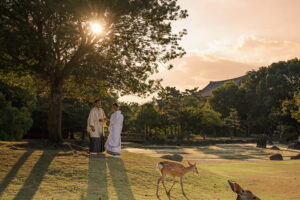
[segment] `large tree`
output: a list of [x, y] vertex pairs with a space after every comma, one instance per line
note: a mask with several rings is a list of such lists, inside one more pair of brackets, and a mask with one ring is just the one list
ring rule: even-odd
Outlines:
[[275, 129], [281, 124], [283, 124], [295, 126], [294, 120], [291, 120], [291, 116], [288, 112], [288, 103], [283, 101], [289, 101], [293, 98], [293, 94], [299, 90], [300, 84], [300, 63], [299, 59], [293, 59], [285, 62], [282, 61], [274, 63], [267, 67], [261, 67], [260, 70], [248, 72], [240, 87], [245, 93], [245, 103], [248, 108], [244, 110], [247, 112], [247, 123], [251, 132], [258, 133], [264, 133], [271, 136]]
[[160, 88], [162, 89], [158, 92], [158, 96], [156, 100], [155, 98], [155, 101], [158, 106], [160, 110], [161, 116], [161, 121], [163, 125], [165, 130], [165, 134], [167, 134], [167, 129], [169, 128], [172, 135], [180, 130], [178, 128], [179, 124], [178, 121], [179, 116], [179, 112], [180, 102], [182, 95], [179, 90], [178, 90], [174, 87], [167, 87], [165, 88]]
[[[177, 4], [177, 0], [25, 0], [5, 0], [0, 2], [0, 54], [1, 68], [7, 71], [28, 72], [41, 84], [45, 84], [45, 90], [49, 95], [48, 130], [50, 140], [59, 143], [62, 139], [61, 134], [62, 100], [69, 85], [76, 85], [79, 89], [86, 83], [96, 86], [94, 87], [116, 89], [122, 94], [135, 93], [143, 93], [154, 90], [160, 81], [148, 80], [149, 76], [157, 71], [158, 63], [164, 63], [184, 54], [184, 50], [179, 46], [178, 41], [185, 34], [185, 30], [176, 34], [172, 32], [171, 25], [172, 21], [187, 17], [187, 10], [181, 10]], [[93, 33], [91, 24], [98, 23], [102, 26], [103, 31], [97, 34]]]
[[208, 98], [208, 101], [212, 108], [216, 111], [222, 114], [222, 118], [228, 117], [230, 113], [231, 109], [235, 109], [240, 102], [238, 101], [239, 93], [239, 86], [233, 81], [228, 81], [223, 85], [216, 89], [212, 91], [212, 95]]

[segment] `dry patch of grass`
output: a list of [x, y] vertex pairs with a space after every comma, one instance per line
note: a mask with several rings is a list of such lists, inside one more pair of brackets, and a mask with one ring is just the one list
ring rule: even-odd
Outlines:
[[[81, 154], [73, 155], [71, 151], [67, 150], [61, 150], [37, 148], [27, 146], [25, 142], [0, 142], [0, 199], [18, 199], [22, 200], [33, 199], [93, 199], [110, 199], [131, 200], [156, 199], [155, 193], [156, 183], [159, 175], [155, 168], [157, 163], [163, 159], [140, 154], [125, 152], [122, 154], [121, 159], [117, 159], [106, 156], [95, 156], [89, 157], [85, 154]], [[236, 161], [228, 163], [204, 163], [198, 164], [199, 175], [191, 174], [187, 174], [184, 178], [184, 186], [189, 199], [202, 200], [230, 200], [235, 199], [235, 195], [231, 191], [227, 183], [228, 179], [239, 182], [245, 189], [249, 189], [260, 197], [265, 200], [277, 200], [281, 199], [290, 200], [295, 200], [300, 198], [300, 161], [287, 161], [242, 162]], [[171, 199], [183, 199], [179, 184], [175, 184], [171, 194]], [[160, 190], [161, 199], [168, 199], [161, 185]], [[167, 187], [171, 186], [171, 180], [169, 177], [166, 181]]]

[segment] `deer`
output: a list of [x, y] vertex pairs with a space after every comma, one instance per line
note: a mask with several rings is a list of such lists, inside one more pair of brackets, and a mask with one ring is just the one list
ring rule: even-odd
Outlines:
[[260, 200], [260, 198], [259, 198], [250, 191], [248, 190], [244, 190], [239, 186], [240, 185], [236, 183], [232, 183], [232, 182], [228, 180], [228, 182], [233, 192], [235, 192], [237, 195], [237, 199], [235, 200]]
[[[198, 170], [196, 166], [196, 162], [195, 164], [190, 164], [192, 163], [188, 162], [188, 167], [183, 166], [182, 164], [168, 161], [162, 161], [164, 162], [160, 162], [157, 164], [157, 168], [161, 175], [157, 182], [157, 186], [156, 195], [158, 199], [159, 197], [158, 192], [159, 188], [159, 184], [161, 181], [163, 185], [167, 195], [170, 196], [170, 193], [175, 183], [175, 178], [178, 177], [180, 178], [180, 182], [181, 186], [182, 194], [187, 198], [183, 188], [183, 183], [182, 181], [183, 177], [186, 173], [193, 172], [197, 174], [198, 174]], [[170, 189], [167, 191], [166, 187], [164, 183], [164, 178], [165, 180], [166, 175], [168, 175], [172, 176], [173, 180], [173, 183]]]

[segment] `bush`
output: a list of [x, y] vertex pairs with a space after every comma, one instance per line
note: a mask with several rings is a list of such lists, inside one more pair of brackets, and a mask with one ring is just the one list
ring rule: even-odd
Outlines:
[[92, 107], [89, 105], [85, 103], [80, 102], [74, 99], [65, 99], [63, 105], [62, 126], [62, 130], [64, 138], [68, 138], [69, 134], [69, 133], [80, 132], [81, 132], [83, 135], [86, 130], [87, 125], [87, 121], [89, 114], [90, 111]]
[[29, 134], [26, 134], [25, 138], [29, 139], [38, 138], [48, 138], [48, 125], [47, 127], [48, 119], [48, 99], [46, 98], [42, 98], [38, 97], [37, 99], [37, 103], [36, 107], [33, 111], [32, 114], [33, 124], [28, 133]]
[[[65, 99], [63, 103], [62, 116], [62, 132], [63, 138], [68, 138], [70, 133], [80, 132], [82, 133], [86, 131], [87, 120], [91, 106], [85, 103], [82, 103], [73, 99]], [[36, 109], [33, 111], [32, 115], [33, 121], [33, 125], [29, 132], [26, 136], [26, 138], [48, 138], [48, 108], [49, 104], [47, 98], [38, 98]]]
[[298, 135], [294, 127], [290, 126], [283, 126], [283, 129], [280, 135], [280, 142], [284, 143], [288, 143], [288, 142], [297, 140], [298, 136]]
[[[160, 135], [155, 135], [155, 136], [151, 138], [151, 142], [153, 142], [157, 144], [166, 144], [167, 142], [167, 137], [164, 135], [158, 134]], [[148, 139], [147, 140], [148, 142]]]
[[6, 100], [3, 94], [0, 91], [0, 140], [18, 140], [22, 139], [24, 135], [25, 135], [32, 125], [33, 122], [31, 118], [31, 114], [27, 108], [26, 107], [18, 108], [12, 106], [11, 102]]
[[4, 96], [7, 101], [11, 102], [11, 105], [16, 108], [21, 109], [22, 107], [26, 107], [29, 111], [31, 111], [35, 109], [36, 102], [36, 98], [34, 93], [26, 90], [19, 87], [13, 86], [6, 83], [1, 80], [0, 81], [0, 90], [1, 92]]

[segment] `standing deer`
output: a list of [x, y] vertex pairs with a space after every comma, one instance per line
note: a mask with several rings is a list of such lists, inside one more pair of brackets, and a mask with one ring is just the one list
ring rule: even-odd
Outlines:
[[[197, 169], [196, 164], [190, 164], [192, 163], [188, 162], [189, 167], [184, 167], [182, 164], [168, 161], [162, 161], [164, 162], [159, 162], [157, 165], [157, 167], [161, 175], [157, 182], [157, 189], [156, 194], [159, 199], [158, 191], [159, 189], [159, 184], [161, 180], [167, 195], [169, 196], [172, 189], [175, 183], [175, 177], [179, 177], [180, 178], [180, 182], [183, 195], [186, 197], [183, 187], [183, 185], [182, 180], [184, 175], [189, 172], [194, 172], [198, 174], [198, 170]], [[169, 191], [167, 191], [164, 181], [166, 175], [171, 175], [173, 178], [173, 183]]]
[[252, 192], [247, 190], [243, 190], [237, 183], [233, 183], [228, 180], [228, 182], [233, 192], [237, 193], [237, 199], [235, 200], [260, 200], [260, 198], [256, 197]]

